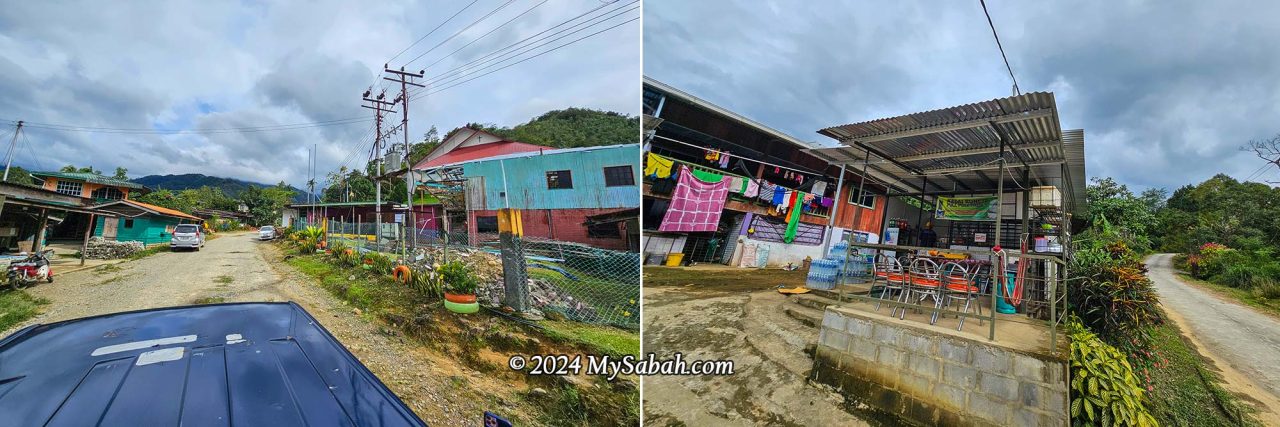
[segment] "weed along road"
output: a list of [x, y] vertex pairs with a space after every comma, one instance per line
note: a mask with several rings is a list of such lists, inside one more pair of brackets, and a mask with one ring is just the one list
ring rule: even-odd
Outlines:
[[1157, 254], [1148, 258], [1149, 277], [1153, 280], [1165, 309], [1200, 348], [1223, 369], [1227, 387], [1263, 402], [1272, 409], [1272, 417], [1280, 411], [1277, 401], [1280, 396], [1280, 371], [1275, 370], [1280, 364], [1280, 321], [1238, 304], [1224, 301], [1211, 293], [1183, 282], [1178, 276], [1172, 264], [1173, 254]]

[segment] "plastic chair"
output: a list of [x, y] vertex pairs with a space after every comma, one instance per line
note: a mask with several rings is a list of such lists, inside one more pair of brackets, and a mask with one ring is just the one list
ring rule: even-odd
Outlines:
[[[942, 303], [941, 293], [942, 285], [940, 270], [938, 264], [931, 259], [920, 257], [912, 261], [908, 278], [908, 285], [903, 293], [902, 302], [912, 301], [914, 297], [914, 304], [922, 304], [925, 298], [932, 298], [934, 302], [934, 311], [929, 324], [936, 323]], [[905, 306], [899, 318], [905, 320]]]
[[[871, 283], [873, 289], [877, 281], [881, 281], [884, 283], [879, 298], [881, 301], [876, 303], [876, 312], [880, 309], [882, 303], [891, 290], [896, 291], [895, 298], [900, 295], [904, 288], [906, 281], [906, 274], [900, 261], [893, 257], [887, 256], [883, 254], [877, 254], [873, 264], [874, 272]], [[895, 314], [898, 307], [895, 305], [891, 311], [891, 316]]]
[[[977, 266], [972, 273], [959, 263], [949, 262], [942, 266], [943, 273], [942, 278], [943, 282], [944, 306], [950, 309], [952, 302], [959, 300], [964, 300], [964, 305], [961, 311], [967, 314], [971, 304], [976, 306], [977, 314], [981, 316], [981, 306], [978, 299], [982, 294], [981, 290], [976, 284], [977, 274], [982, 268]], [[966, 316], [957, 316], [959, 320], [958, 330], [962, 330]], [[982, 321], [980, 317], [980, 325]]]

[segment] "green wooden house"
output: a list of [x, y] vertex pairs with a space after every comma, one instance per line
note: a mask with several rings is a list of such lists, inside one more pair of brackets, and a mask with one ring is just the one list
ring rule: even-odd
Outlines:
[[179, 224], [203, 224], [203, 219], [175, 210], [130, 200], [119, 200], [96, 206], [96, 209], [115, 216], [98, 216], [94, 225], [93, 236], [100, 236], [107, 240], [122, 241], [140, 241], [146, 245], [169, 244], [174, 228]]

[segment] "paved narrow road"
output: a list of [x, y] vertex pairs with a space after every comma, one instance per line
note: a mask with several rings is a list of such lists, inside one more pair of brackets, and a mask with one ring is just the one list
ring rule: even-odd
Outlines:
[[1183, 282], [1177, 275], [1172, 263], [1173, 254], [1157, 254], [1148, 258], [1149, 277], [1153, 280], [1165, 309], [1202, 350], [1222, 368], [1229, 387], [1263, 402], [1274, 411], [1280, 410], [1276, 403], [1280, 398], [1280, 348], [1280, 321], [1239, 304], [1226, 301], [1209, 292]]

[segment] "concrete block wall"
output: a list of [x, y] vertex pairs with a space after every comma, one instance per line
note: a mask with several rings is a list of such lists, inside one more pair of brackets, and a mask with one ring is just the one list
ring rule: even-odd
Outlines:
[[887, 316], [830, 307], [825, 311], [815, 356], [814, 380], [837, 388], [846, 396], [908, 421], [926, 425], [972, 425], [1063, 426], [1069, 424], [1068, 407], [1067, 361], [1062, 357], [1025, 353], [994, 345], [983, 339], [968, 339], [917, 328]]

